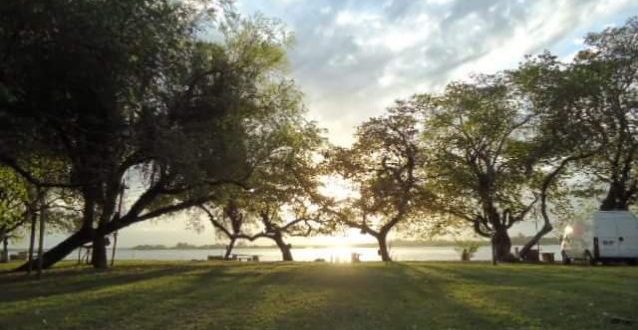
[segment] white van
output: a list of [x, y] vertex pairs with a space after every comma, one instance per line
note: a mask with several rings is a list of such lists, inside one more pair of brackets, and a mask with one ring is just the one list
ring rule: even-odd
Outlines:
[[638, 220], [630, 211], [598, 211], [590, 218], [583, 222], [575, 223], [566, 227], [561, 240], [561, 252], [563, 263], [568, 264], [575, 259], [581, 259], [593, 264], [600, 262], [605, 263], [609, 261], [625, 261], [634, 264], [638, 262]]

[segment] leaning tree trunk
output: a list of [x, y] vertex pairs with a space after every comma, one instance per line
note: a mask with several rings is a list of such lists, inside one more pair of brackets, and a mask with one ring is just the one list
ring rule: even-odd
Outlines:
[[510, 262], [514, 260], [514, 257], [511, 252], [511, 240], [505, 226], [497, 226], [492, 236], [491, 241], [495, 256], [495, 259], [500, 262]]
[[547, 201], [546, 203], [547, 196], [546, 189], [541, 192], [541, 214], [543, 218], [544, 222], [543, 226], [540, 231], [537, 232], [532, 239], [527, 242], [522, 248], [519, 253], [519, 256], [523, 259], [527, 259], [527, 255], [534, 245], [538, 244], [543, 237], [554, 229], [551, 224], [547, 210]]
[[[46, 269], [65, 258], [65, 257], [76, 249], [87, 243], [92, 241], [94, 234], [92, 226], [94, 215], [94, 200], [85, 197], [83, 215], [82, 226], [79, 231], [76, 232], [42, 255], [42, 268]], [[31, 267], [32, 263], [28, 262], [15, 269], [15, 271], [27, 271]]]
[[224, 260], [230, 260], [230, 256], [234, 247], [237, 238], [233, 237], [234, 238], [231, 238], [229, 243], [226, 247], [225, 255], [224, 256]]
[[283, 261], [293, 261], [293, 258], [291, 252], [291, 246], [290, 244], [286, 244], [281, 234], [277, 233], [273, 238], [281, 252]]
[[381, 233], [376, 237], [378, 242], [379, 248], [378, 253], [380, 256], [382, 261], [387, 262], [388, 262], [392, 261], [389, 252], [386, 240], [387, 236], [387, 234]]
[[[42, 259], [42, 268], [45, 269], [62, 260], [69, 254], [78, 248], [87, 243], [92, 241], [92, 232], [86, 229], [85, 230], [81, 230], [75, 233], [54, 247], [43, 254]], [[27, 262], [14, 270], [16, 271], [26, 271], [30, 264]]]

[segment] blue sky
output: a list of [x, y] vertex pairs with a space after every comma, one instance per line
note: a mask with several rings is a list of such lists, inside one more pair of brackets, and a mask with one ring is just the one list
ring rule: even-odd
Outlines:
[[[582, 38], [589, 31], [597, 31], [611, 25], [622, 25], [627, 18], [638, 13], [638, 1], [623, 0], [609, 1], [577, 0], [513, 0], [422, 0], [387, 0], [346, 1], [338, 0], [254, 0], [236, 2], [237, 9], [244, 15], [261, 13], [267, 17], [280, 19], [296, 37], [296, 43], [290, 51], [291, 74], [304, 94], [309, 117], [328, 129], [328, 137], [334, 143], [344, 145], [351, 143], [354, 127], [371, 116], [381, 114], [395, 99], [408, 97], [415, 92], [435, 92], [451, 81], [465, 78], [474, 73], [488, 73], [513, 67], [527, 54], [535, 54], [547, 49], [567, 60], [582, 46]], [[130, 246], [138, 244], [163, 244], [172, 245], [178, 242], [205, 244], [214, 242], [213, 230], [204, 222], [205, 230], [199, 234], [187, 229], [183, 216], [177, 216], [171, 219], [139, 224], [123, 230], [120, 235], [120, 246]], [[48, 247], [60, 241], [63, 235], [52, 235], [47, 238]], [[526, 224], [517, 229], [530, 234], [534, 224]]]

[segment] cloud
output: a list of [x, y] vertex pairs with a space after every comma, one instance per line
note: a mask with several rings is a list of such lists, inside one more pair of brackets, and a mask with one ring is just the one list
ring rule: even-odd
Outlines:
[[471, 73], [492, 72], [515, 66], [525, 54], [536, 53], [546, 49], [557, 51], [559, 56], [569, 56], [580, 46], [572, 42], [588, 30], [610, 24], [621, 24], [628, 13], [635, 12], [638, 5], [629, 0], [607, 1], [579, 0], [541, 1], [476, 0], [472, 1], [434, 0], [423, 1], [391, 0], [385, 2], [328, 0], [318, 1], [255, 1], [241, 1], [241, 10], [248, 14], [259, 12], [282, 19], [296, 35], [297, 45], [290, 53], [294, 76], [306, 96], [310, 117], [329, 129], [331, 141], [338, 144], [350, 144], [354, 127], [371, 116], [380, 114], [394, 99], [409, 97], [412, 93], [437, 91], [450, 81], [465, 78]]

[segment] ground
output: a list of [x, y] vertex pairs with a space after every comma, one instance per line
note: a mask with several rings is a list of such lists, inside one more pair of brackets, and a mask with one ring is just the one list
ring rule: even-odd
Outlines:
[[27, 279], [24, 274], [0, 273], [0, 329], [342, 329], [629, 329], [638, 327], [638, 267], [598, 267], [547, 265], [492, 265], [480, 263], [370, 263], [351, 265], [336, 265], [316, 263], [239, 263], [145, 262], [123, 262], [108, 271], [96, 271], [68, 263], [45, 273], [42, 280]]

